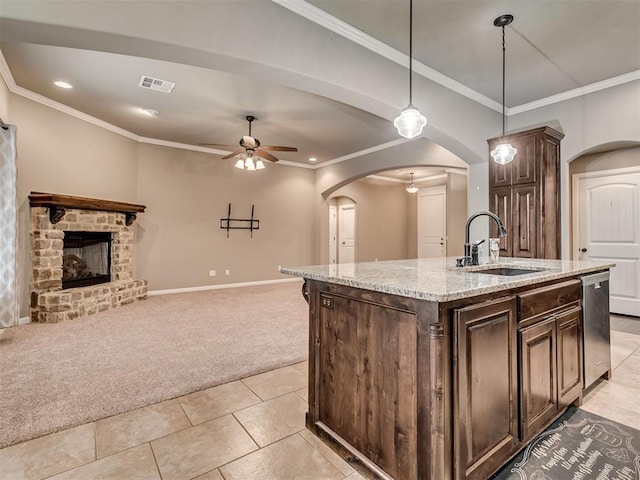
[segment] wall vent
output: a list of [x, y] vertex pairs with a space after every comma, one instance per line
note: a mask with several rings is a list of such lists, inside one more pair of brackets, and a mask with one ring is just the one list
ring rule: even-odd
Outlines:
[[148, 76], [142, 75], [139, 82], [139, 86], [141, 87], [150, 89], [166, 93], [171, 93], [174, 87], [175, 87], [175, 83], [154, 78]]

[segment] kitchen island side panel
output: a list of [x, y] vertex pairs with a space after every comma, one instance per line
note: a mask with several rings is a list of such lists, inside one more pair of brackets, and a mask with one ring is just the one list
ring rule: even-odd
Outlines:
[[[315, 318], [310, 318], [310, 326], [313, 333], [310, 370], [312, 374], [308, 426], [315, 431], [320, 426], [328, 434], [346, 442], [391, 477], [404, 479], [451, 478], [442, 468], [451, 450], [443, 444], [449, 433], [445, 427], [444, 394], [445, 377], [439, 370], [445, 361], [432, 362], [430, 345], [435, 345], [438, 356], [444, 353], [444, 329], [423, 321], [429, 316], [436, 325], [438, 321], [438, 304], [312, 281], [308, 285]], [[432, 374], [441, 378], [436, 387], [428, 385]], [[437, 400], [436, 408], [429, 408], [433, 398]], [[431, 429], [434, 419], [443, 423]]]

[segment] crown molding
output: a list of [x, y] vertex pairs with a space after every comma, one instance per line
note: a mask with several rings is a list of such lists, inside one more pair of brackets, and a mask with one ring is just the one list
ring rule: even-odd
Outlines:
[[408, 142], [418, 139], [416, 138], [412, 139], [400, 138], [395, 140], [391, 141], [358, 151], [327, 161], [314, 167], [316, 168], [320, 168], [328, 166], [348, 160], [389, 148]]
[[640, 80], [640, 70], [636, 70], [631, 72], [588, 85], [574, 89], [558, 94], [538, 100], [517, 106], [508, 109], [507, 115], [515, 115], [547, 106], [603, 90], [634, 81]]
[[[409, 56], [397, 50], [343, 21], [312, 5], [304, 0], [270, 0], [274, 3], [359, 45], [385, 58], [406, 68], [409, 68]], [[428, 66], [413, 59], [412, 65], [414, 72], [478, 103], [498, 112], [503, 112], [501, 104]]]
[[[369, 178], [394, 183], [404, 184], [406, 185], [412, 180], [408, 179], [401, 179], [388, 177], [374, 174], [375, 175], [369, 175], [365, 178]], [[414, 177], [413, 181], [414, 185], [416, 183], [433, 180], [444, 178], [448, 178], [448, 173], [453, 173], [449, 171], [451, 169], [445, 169], [445, 173], [441, 173], [424, 177], [416, 178]], [[456, 171], [455, 173], [460, 173]]]
[[3, 79], [9, 91], [13, 92], [17, 85], [4, 56], [0, 49], [0, 75]]

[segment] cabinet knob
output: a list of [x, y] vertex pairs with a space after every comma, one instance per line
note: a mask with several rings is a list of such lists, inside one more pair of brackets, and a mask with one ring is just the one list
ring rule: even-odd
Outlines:
[[587, 248], [581, 248], [580, 251], [584, 253], [585, 252], [587, 252]]

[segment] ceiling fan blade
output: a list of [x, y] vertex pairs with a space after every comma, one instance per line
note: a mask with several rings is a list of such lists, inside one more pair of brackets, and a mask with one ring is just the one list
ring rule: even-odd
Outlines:
[[220, 144], [212, 143], [200, 143], [197, 145], [202, 146], [221, 147], [233, 148], [237, 148], [237, 145]]
[[244, 152], [245, 152], [245, 149], [239, 149], [227, 155], [222, 157], [222, 159], [227, 159], [235, 156]]
[[281, 151], [296, 152], [299, 150], [295, 147], [275, 146], [261, 146], [260, 148], [262, 149], [274, 151]]
[[254, 155], [257, 155], [269, 161], [274, 162], [278, 162], [279, 160], [278, 158], [260, 149], [254, 151]]
[[241, 142], [240, 141], [241, 146], [245, 147], [246, 148], [256, 148], [259, 146], [259, 142], [253, 137], [245, 135], [244, 137], [243, 135]]

